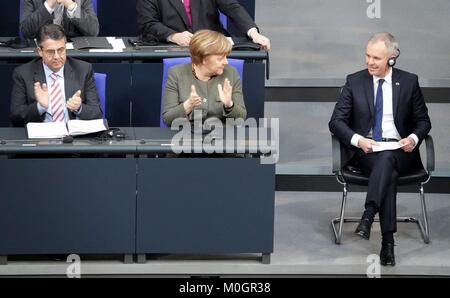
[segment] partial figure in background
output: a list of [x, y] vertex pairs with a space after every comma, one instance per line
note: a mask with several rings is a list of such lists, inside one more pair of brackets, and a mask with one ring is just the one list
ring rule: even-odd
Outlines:
[[102, 118], [102, 114], [93, 73], [92, 65], [86, 62], [72, 58], [66, 56], [66, 38], [62, 27], [53, 23], [42, 26], [37, 37], [39, 58], [17, 67], [13, 73], [13, 85], [11, 99], [11, 122], [13, 126], [23, 126], [30, 122], [51, 122], [62, 121], [66, 122], [71, 119], [89, 120]]
[[216, 117], [220, 119], [224, 122], [227, 118], [246, 118], [246, 109], [243, 97], [241, 80], [237, 71], [234, 67], [228, 66], [227, 56], [231, 51], [231, 45], [223, 34], [209, 30], [200, 30], [194, 34], [190, 42], [189, 47], [192, 63], [176, 65], [170, 69], [165, 89], [163, 117], [165, 124], [170, 127], [173, 121], [177, 118], [186, 118], [193, 121], [193, 110], [201, 110], [203, 120], [212, 117]]
[[257, 26], [244, 8], [239, 3], [237, 0], [137, 0], [137, 8], [139, 32], [145, 38], [153, 38], [161, 42], [171, 42], [183, 46], [188, 46], [193, 33], [202, 29], [207, 29], [219, 32], [225, 34], [225, 30], [220, 22], [219, 11], [226, 15], [235, 25], [240, 32], [244, 34], [254, 42], [261, 45], [263, 49], [270, 50], [270, 40], [266, 37], [260, 34]]
[[80, 36], [97, 36], [99, 33], [99, 24], [98, 19], [94, 11], [91, 0], [22, 0], [22, 6], [20, 22], [20, 29], [26, 38], [36, 38], [40, 28], [46, 24], [56, 24], [62, 26], [68, 38]]
[[[395, 266], [394, 243], [394, 234], [397, 230], [396, 198], [397, 194], [397, 183], [399, 174], [407, 172], [420, 160], [419, 145], [429, 132], [431, 128], [431, 124], [424, 98], [416, 75], [393, 67], [399, 54], [398, 43], [390, 33], [382, 32], [372, 36], [368, 42], [365, 53], [367, 69], [355, 73], [348, 76], [329, 123], [329, 130], [346, 146], [342, 152], [344, 165], [355, 165], [369, 175], [369, 180], [364, 212], [355, 233], [365, 239], [369, 239], [372, 225], [376, 213], [379, 213], [382, 237], [382, 244], [380, 254], [380, 264]], [[399, 149], [374, 152], [372, 146], [376, 146], [380, 141], [395, 141], [404, 146]]]

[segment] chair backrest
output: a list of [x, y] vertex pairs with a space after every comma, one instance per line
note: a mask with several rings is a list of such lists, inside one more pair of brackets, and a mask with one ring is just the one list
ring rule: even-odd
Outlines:
[[[174, 66], [180, 64], [191, 63], [191, 57], [182, 57], [180, 58], [167, 58], [163, 59], [163, 66], [162, 87], [161, 96], [160, 119], [160, 127], [167, 127], [164, 122], [162, 115], [164, 107], [164, 101], [165, 87], [168, 75], [169, 69]], [[240, 59], [227, 59], [229, 65], [235, 67], [238, 72], [242, 82], [243, 78], [243, 72], [244, 60]]]
[[220, 21], [223, 26], [226, 31], [227, 29], [227, 16], [220, 12]]
[[97, 0], [92, 0], [92, 3], [95, 14], [97, 15]]
[[106, 116], [106, 81], [107, 75], [103, 73], [94, 73], [94, 79], [96, 83], [97, 93], [99, 97], [101, 110], [102, 110], [103, 117], [105, 120]]

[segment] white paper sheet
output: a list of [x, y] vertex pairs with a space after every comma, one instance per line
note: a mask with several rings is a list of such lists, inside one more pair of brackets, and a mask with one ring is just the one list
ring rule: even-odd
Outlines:
[[378, 152], [388, 150], [395, 150], [400, 148], [404, 146], [398, 142], [377, 142], [378, 144], [377, 146], [373, 145], [372, 148], [373, 152]]
[[94, 120], [72, 120], [68, 121], [67, 125], [69, 134], [73, 136], [86, 134], [93, 133], [106, 130], [105, 124], [103, 119], [96, 119]]
[[27, 128], [28, 138], [33, 139], [39, 139], [44, 138], [48, 139], [55, 138], [61, 138], [68, 135], [66, 124], [63, 122], [53, 122], [33, 123], [31, 122], [26, 125]]

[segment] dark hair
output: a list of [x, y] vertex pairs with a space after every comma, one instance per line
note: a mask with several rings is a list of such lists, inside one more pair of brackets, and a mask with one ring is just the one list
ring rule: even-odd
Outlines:
[[63, 28], [60, 26], [56, 24], [47, 24], [42, 26], [39, 30], [37, 37], [37, 43], [39, 47], [40, 47], [43, 42], [48, 39], [57, 40], [66, 39], [66, 35]]

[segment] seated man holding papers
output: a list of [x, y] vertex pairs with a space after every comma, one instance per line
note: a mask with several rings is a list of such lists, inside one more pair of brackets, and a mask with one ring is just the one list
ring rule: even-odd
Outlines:
[[102, 115], [93, 74], [92, 64], [72, 58], [66, 56], [66, 36], [61, 26], [53, 24], [46, 24], [40, 30], [37, 38], [39, 58], [16, 68], [13, 73], [13, 86], [11, 98], [11, 122], [13, 126], [23, 126], [29, 122], [67, 122], [72, 119], [86, 120], [101, 119]]

